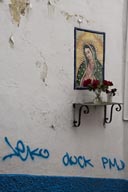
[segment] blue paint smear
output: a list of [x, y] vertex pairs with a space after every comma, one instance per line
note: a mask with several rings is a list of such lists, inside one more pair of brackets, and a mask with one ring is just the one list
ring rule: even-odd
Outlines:
[[76, 177], [72, 177], [52, 176], [45, 176], [25, 175], [19, 175], [1, 174], [0, 177], [0, 192], [128, 192], [128, 181], [124, 179], [116, 179], [96, 178]]

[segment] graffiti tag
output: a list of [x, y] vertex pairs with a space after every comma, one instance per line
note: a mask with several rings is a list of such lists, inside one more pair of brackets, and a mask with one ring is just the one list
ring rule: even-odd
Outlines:
[[65, 152], [67, 153], [63, 156], [62, 161], [65, 166], [72, 166], [77, 165], [81, 168], [84, 168], [88, 166], [90, 167], [94, 167], [94, 166], [91, 161], [91, 159], [84, 158], [86, 157], [84, 156], [77, 156], [73, 155], [75, 156], [70, 156], [69, 153]]
[[110, 169], [114, 168], [118, 170], [119, 171], [123, 170], [125, 168], [125, 164], [124, 161], [120, 160], [118, 162], [116, 158], [113, 158], [111, 161], [111, 159], [106, 157], [102, 157], [101, 159], [104, 170], [105, 169], [109, 168]]
[[48, 150], [46, 149], [44, 149], [40, 148], [42, 149], [37, 148], [32, 150], [29, 146], [24, 144], [22, 140], [18, 140], [16, 146], [14, 147], [12, 146], [7, 137], [5, 137], [5, 141], [9, 148], [11, 149], [12, 153], [9, 154], [3, 157], [3, 161], [4, 161], [9, 158], [18, 157], [20, 160], [25, 161], [30, 157], [31, 160], [34, 160], [36, 156], [37, 157], [43, 158], [45, 159], [49, 158], [50, 154]]

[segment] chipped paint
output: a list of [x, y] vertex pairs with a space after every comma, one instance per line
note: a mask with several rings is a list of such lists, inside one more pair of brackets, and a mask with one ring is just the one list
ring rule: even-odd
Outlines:
[[89, 22], [94, 23], [94, 21], [90, 21], [83, 16], [82, 15], [74, 14], [69, 14], [69, 13], [65, 11], [61, 11], [61, 13], [66, 19], [68, 21], [72, 20], [77, 22], [79, 25], [80, 27], [80, 24], [86, 22], [87, 23], [91, 23]]
[[21, 17], [21, 15], [25, 15], [25, 13], [29, 5], [30, 5], [30, 1], [28, 0], [9, 0], [12, 2], [9, 4], [10, 12], [14, 22], [17, 23], [18, 27], [19, 26]]
[[48, 6], [51, 6], [52, 4], [50, 0], [48, 0], [48, 3], [47, 1]]
[[14, 38], [12, 34], [9, 38], [10, 47], [12, 47], [13, 49], [14, 45]]
[[83, 22], [82, 18], [80, 18], [76, 21], [80, 24]]
[[60, 0], [48, 0], [48, 4], [51, 5], [57, 4], [56, 3]]
[[48, 0], [47, 4], [48, 8], [48, 13], [51, 17], [54, 13], [55, 9], [55, 7], [52, 1], [50, 0]]
[[53, 15], [55, 11], [55, 7], [59, 0], [47, 0], [48, 13], [50, 16], [54, 16]]
[[67, 21], [68, 20], [74, 16], [74, 15], [69, 14], [68, 12], [62, 11], [61, 10], [61, 15], [62, 13], [65, 17]]
[[67, 13], [69, 12], [61, 11], [61, 14], [64, 15], [67, 21], [71, 19], [73, 19], [77, 20], [78, 23], [78, 20], [82, 20], [83, 22], [84, 17], [82, 15], [72, 14]]

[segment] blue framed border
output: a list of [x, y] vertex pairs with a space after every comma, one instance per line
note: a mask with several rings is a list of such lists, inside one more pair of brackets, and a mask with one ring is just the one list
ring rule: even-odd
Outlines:
[[105, 32], [94, 31], [80, 28], [74, 27], [74, 89], [77, 90], [87, 90], [87, 88], [85, 87], [77, 87], [76, 84], [76, 35], [77, 31], [82, 31], [87, 32], [94, 33], [98, 34], [103, 35], [103, 79], [105, 79], [105, 48], [106, 40], [106, 36]]

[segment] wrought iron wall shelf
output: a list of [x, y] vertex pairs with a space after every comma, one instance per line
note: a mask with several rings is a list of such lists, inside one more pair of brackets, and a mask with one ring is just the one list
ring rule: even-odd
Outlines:
[[[75, 127], [79, 127], [81, 123], [81, 118], [82, 110], [84, 114], [88, 114], [90, 111], [90, 107], [93, 106], [95, 107], [102, 106], [104, 107], [104, 113], [103, 124], [105, 127], [105, 124], [108, 124], [112, 122], [113, 113], [113, 109], [115, 106], [115, 110], [118, 112], [121, 111], [122, 107], [122, 103], [118, 103], [112, 102], [113, 103], [104, 102], [99, 104], [95, 104], [91, 102], [86, 102], [88, 103], [73, 103], [73, 110], [74, 114], [73, 121], [73, 126]], [[107, 117], [107, 106], [110, 106], [110, 113], [109, 117]], [[76, 118], [76, 110], [78, 110], [78, 117], [76, 121]]]

